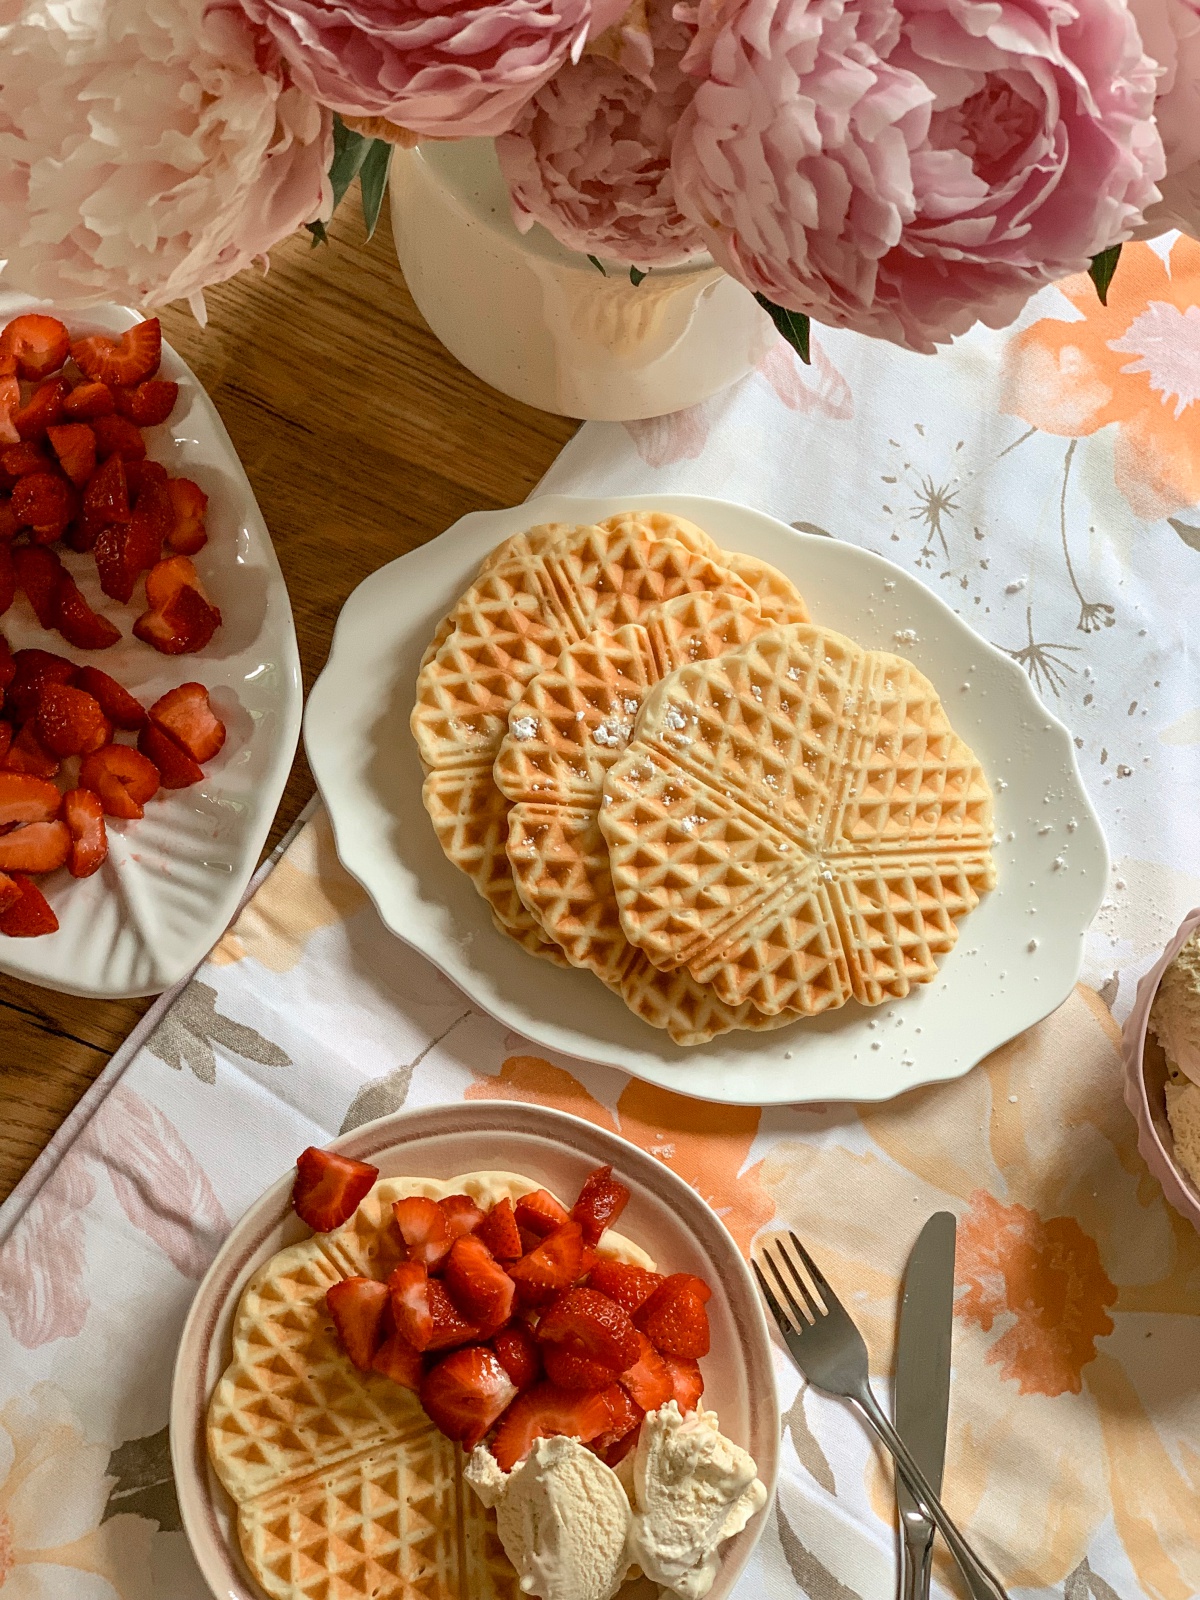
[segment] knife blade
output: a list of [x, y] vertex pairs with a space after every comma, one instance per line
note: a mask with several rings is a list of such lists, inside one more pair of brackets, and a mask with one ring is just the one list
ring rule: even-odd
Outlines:
[[[895, 1385], [895, 1425], [935, 1490], [941, 1494], [950, 1385], [956, 1227], [954, 1214], [943, 1211], [930, 1215], [913, 1247], [906, 1271], [900, 1312]], [[898, 1476], [896, 1486], [901, 1531], [900, 1600], [925, 1600], [929, 1593], [934, 1528]]]

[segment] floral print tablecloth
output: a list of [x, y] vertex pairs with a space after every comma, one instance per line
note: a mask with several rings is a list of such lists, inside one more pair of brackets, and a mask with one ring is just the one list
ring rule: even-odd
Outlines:
[[[326, 815], [317, 808], [202, 969], [154, 1010], [0, 1212], [0, 1600], [204, 1600], [178, 1519], [165, 1430], [174, 1345], [194, 1289], [234, 1218], [309, 1144], [406, 1105], [475, 1098], [538, 1100], [611, 1127], [673, 1167], [715, 1205], [744, 1250], [761, 1228], [792, 1224], [810, 1240], [863, 1322], [882, 1393], [891, 1359], [898, 1281], [919, 1225], [940, 1206], [960, 1219], [947, 1496], [1018, 1596], [1184, 1600], [1200, 1591], [1200, 1239], [1167, 1205], [1140, 1160], [1122, 1098], [1117, 1029], [1137, 979], [1200, 890], [1200, 676], [1194, 619], [1200, 597], [1200, 245], [1128, 247], [1104, 308], [1084, 280], [1042, 293], [1014, 331], [974, 334], [934, 361], [819, 332], [810, 369], [780, 344], [733, 393], [658, 423], [587, 426], [555, 466], [545, 487], [583, 493], [675, 489], [744, 498], [792, 522], [872, 547], [913, 569], [1018, 662], [1076, 733], [1082, 767], [1114, 848], [1112, 889], [1089, 940], [1085, 980], [1060, 1010], [956, 1083], [913, 1092], [885, 1106], [712, 1107], [576, 1061], [548, 1059], [479, 1011], [417, 954], [387, 935], [361, 889], [338, 866]], [[785, 1428], [780, 1489], [738, 1600], [869, 1600], [892, 1592], [894, 1548], [889, 1478], [846, 1410], [804, 1388], [781, 1352], [776, 1366]], [[954, 1575], [939, 1561], [935, 1592], [956, 1593]]]

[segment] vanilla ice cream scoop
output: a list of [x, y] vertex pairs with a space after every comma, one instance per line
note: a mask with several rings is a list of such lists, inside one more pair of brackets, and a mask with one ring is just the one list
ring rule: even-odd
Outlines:
[[709, 1592], [719, 1570], [719, 1545], [742, 1529], [766, 1502], [767, 1490], [756, 1474], [756, 1463], [749, 1454], [720, 1433], [717, 1414], [700, 1409], [682, 1416], [675, 1400], [645, 1418], [633, 1462], [634, 1515], [629, 1537], [629, 1553], [650, 1579], [688, 1600], [698, 1600]]
[[542, 1600], [612, 1600], [629, 1570], [628, 1537], [632, 1514], [627, 1495], [615, 1473], [575, 1438], [556, 1436], [539, 1439], [525, 1460], [509, 1474], [503, 1473], [489, 1450], [479, 1445], [469, 1459], [463, 1475], [484, 1504], [495, 1507], [500, 1540], [519, 1577], [521, 1591]]
[[1149, 1025], [1170, 1061], [1193, 1083], [1200, 1086], [1200, 933], [1193, 935], [1181, 948], [1162, 977], [1150, 1013]]

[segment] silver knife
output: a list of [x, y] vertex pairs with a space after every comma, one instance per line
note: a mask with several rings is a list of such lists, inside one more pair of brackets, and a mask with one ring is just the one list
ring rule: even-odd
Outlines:
[[[906, 1272], [900, 1313], [895, 1386], [895, 1425], [935, 1490], [941, 1493], [950, 1385], [956, 1227], [954, 1214], [943, 1211], [930, 1215], [913, 1248]], [[896, 1487], [901, 1533], [899, 1600], [926, 1600], [929, 1595], [934, 1528], [897, 1474]]]

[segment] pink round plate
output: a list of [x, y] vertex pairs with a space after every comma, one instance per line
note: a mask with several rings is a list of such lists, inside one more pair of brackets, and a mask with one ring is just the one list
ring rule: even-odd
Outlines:
[[[608, 1162], [632, 1192], [618, 1231], [645, 1248], [666, 1270], [702, 1274], [710, 1286], [711, 1351], [704, 1361], [705, 1405], [720, 1416], [722, 1431], [753, 1454], [761, 1478], [773, 1496], [777, 1472], [780, 1423], [766, 1320], [748, 1268], [728, 1231], [697, 1193], [660, 1162], [615, 1135], [567, 1114], [529, 1104], [490, 1101], [423, 1108], [378, 1120], [333, 1141], [329, 1148], [376, 1165], [384, 1178], [405, 1175], [445, 1178], [480, 1170], [508, 1170], [526, 1175], [559, 1195], [574, 1194], [593, 1167]], [[231, 1356], [231, 1330], [240, 1295], [252, 1274], [276, 1252], [309, 1235], [289, 1204], [294, 1174], [289, 1170], [241, 1219], [202, 1281], [185, 1324], [175, 1365], [170, 1414], [171, 1451], [182, 1518], [196, 1560], [213, 1593], [222, 1600], [264, 1600], [240, 1555], [232, 1504], [209, 1466], [205, 1438], [207, 1400]], [[711, 1592], [712, 1600], [725, 1600], [746, 1563], [764, 1524], [767, 1508], [723, 1548], [722, 1569]], [[476, 1600], [465, 1594], [437, 1600]]]

